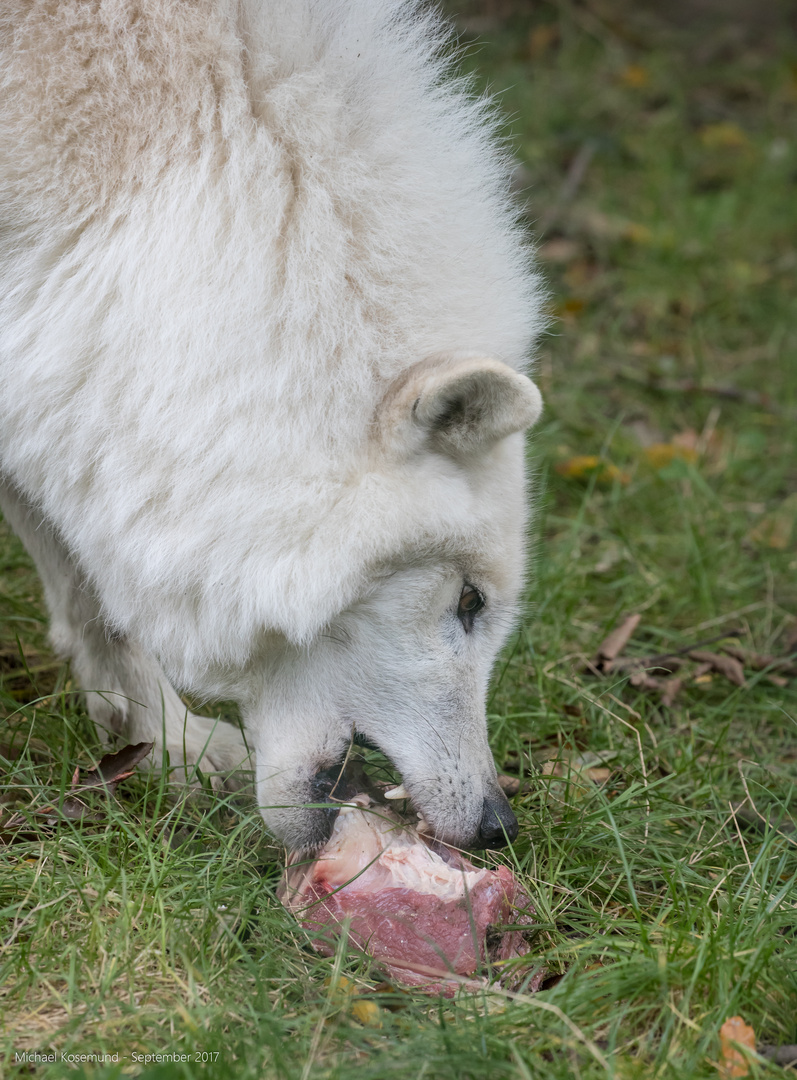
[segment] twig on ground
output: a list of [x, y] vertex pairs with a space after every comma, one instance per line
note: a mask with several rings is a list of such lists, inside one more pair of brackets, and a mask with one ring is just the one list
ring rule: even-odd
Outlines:
[[722, 645], [723, 651], [737, 660], [742, 664], [755, 670], [763, 670], [770, 669], [770, 671], [792, 675], [797, 675], [797, 666], [787, 657], [778, 657], [768, 654], [762, 654], [732, 645]]

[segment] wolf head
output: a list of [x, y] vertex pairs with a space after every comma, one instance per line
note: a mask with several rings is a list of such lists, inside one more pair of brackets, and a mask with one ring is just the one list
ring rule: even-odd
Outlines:
[[[498, 784], [487, 737], [485, 700], [491, 667], [514, 621], [523, 576], [525, 523], [522, 431], [536, 420], [542, 407], [538, 389], [528, 378], [498, 361], [477, 356], [434, 356], [411, 368], [389, 387], [374, 415], [367, 465], [357, 483], [360, 500], [350, 530], [368, 530], [367, 500], [373, 496], [372, 529], [381, 536], [389, 512], [383, 497], [387, 485], [397, 509], [406, 508], [406, 527], [395, 517], [395, 545], [381, 551], [368, 568], [357, 594], [309, 643], [272, 645], [246, 712], [257, 755], [258, 797], [267, 825], [291, 847], [310, 850], [326, 841], [342, 789], [335, 790], [340, 767], [353, 737], [381, 749], [397, 768], [414, 805], [439, 839], [460, 846], [496, 846], [515, 836], [518, 825]], [[340, 549], [362, 550], [362, 537], [346, 534], [345, 523], [336, 539]], [[435, 512], [426, 531], [416, 512], [425, 505]]]

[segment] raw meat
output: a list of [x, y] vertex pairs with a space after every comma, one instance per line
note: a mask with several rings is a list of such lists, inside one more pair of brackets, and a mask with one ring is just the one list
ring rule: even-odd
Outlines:
[[[314, 860], [292, 857], [280, 887], [279, 898], [308, 930], [315, 931], [314, 944], [318, 950], [332, 955], [335, 940], [348, 930], [349, 941], [375, 958], [391, 980], [451, 996], [463, 981], [449, 976], [474, 977], [487, 960], [493, 963], [524, 955], [529, 949], [521, 931], [496, 929], [496, 924], [531, 925], [533, 912], [529, 899], [507, 867], [479, 869], [457, 852], [420, 834], [394, 811], [361, 793], [339, 812], [330, 840]], [[474, 988], [485, 984], [483, 979], [473, 983]]]

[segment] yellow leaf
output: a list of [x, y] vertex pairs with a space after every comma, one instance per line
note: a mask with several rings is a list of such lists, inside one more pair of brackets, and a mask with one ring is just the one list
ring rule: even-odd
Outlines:
[[366, 1026], [382, 1027], [381, 1011], [380, 1007], [374, 1002], [363, 998], [357, 998], [351, 1006], [351, 1014], [358, 1022]]
[[556, 471], [565, 478], [577, 480], [588, 480], [594, 476], [599, 484], [610, 484], [616, 482], [623, 484], [629, 483], [631, 477], [616, 466], [595, 455], [578, 455], [556, 465]]
[[655, 443], [645, 448], [643, 455], [648, 464], [657, 470], [666, 467], [676, 458], [694, 464], [698, 458], [698, 454], [693, 448], [672, 443]]
[[643, 245], [650, 243], [653, 237], [651, 229], [643, 224], [633, 223], [629, 223], [625, 228], [623, 232], [623, 237], [630, 242]]
[[579, 297], [570, 297], [555, 305], [553, 309], [553, 314], [564, 319], [571, 319], [580, 314], [585, 309], [585, 300]]
[[323, 986], [330, 991], [329, 998], [332, 1003], [338, 1006], [345, 1004], [347, 1000], [355, 992], [355, 985], [346, 977], [341, 975], [333, 982], [332, 977], [328, 977], [323, 981]]
[[619, 81], [624, 85], [633, 89], [639, 89], [649, 84], [649, 76], [648, 72], [643, 66], [635, 64], [630, 64], [619, 74]]
[[749, 140], [745, 132], [735, 123], [728, 121], [723, 121], [718, 123], [707, 125], [700, 130], [699, 136], [704, 147], [711, 150], [724, 149], [740, 149], [749, 145]]
[[549, 50], [559, 39], [559, 28], [557, 24], [553, 23], [546, 23], [534, 26], [529, 35], [528, 44], [528, 51], [530, 59], [535, 59]]
[[741, 1016], [735, 1016], [725, 1021], [720, 1030], [720, 1050], [719, 1073], [723, 1080], [731, 1080], [749, 1075], [748, 1057], [738, 1048], [741, 1046], [755, 1053], [755, 1033], [753, 1028], [745, 1023]]

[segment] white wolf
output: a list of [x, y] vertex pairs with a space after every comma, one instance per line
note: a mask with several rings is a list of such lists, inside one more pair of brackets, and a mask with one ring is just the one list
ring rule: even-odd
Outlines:
[[100, 733], [155, 740], [172, 762], [226, 772], [245, 762], [248, 750], [237, 729], [187, 713], [172, 685], [240, 702], [266, 823], [291, 846], [310, 849], [328, 836], [332, 811], [305, 806], [323, 798], [353, 734], [382, 748], [400, 772], [414, 803], [440, 837], [459, 845], [500, 843], [518, 827], [496, 780], [483, 714], [490, 668], [510, 627], [523, 577], [525, 516], [522, 433], [540, 414], [540, 394], [522, 371], [540, 321], [540, 290], [508, 194], [508, 163], [497, 142], [489, 109], [450, 75], [447, 31], [433, 13], [406, 0], [4, 0], [0, 14], [0, 463], [5, 514], [39, 565], [51, 614], [53, 642], [72, 663]]

